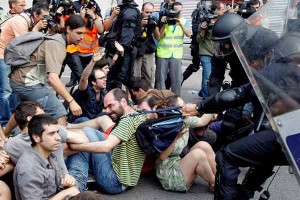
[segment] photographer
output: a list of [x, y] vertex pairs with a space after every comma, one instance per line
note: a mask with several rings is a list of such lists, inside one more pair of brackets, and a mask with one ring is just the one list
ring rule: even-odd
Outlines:
[[161, 21], [162, 25], [160, 29], [161, 38], [158, 43], [157, 50], [157, 58], [156, 81], [155, 80], [157, 89], [166, 89], [165, 82], [168, 72], [170, 73], [171, 83], [171, 89], [176, 95], [180, 96], [181, 92], [182, 72], [183, 43], [184, 35], [190, 38], [191, 34], [191, 30], [190, 32], [188, 23], [182, 16], [182, 12], [183, 6], [181, 2], [176, 2], [171, 5], [171, 10], [164, 10], [164, 16], [161, 17]]
[[258, 0], [249, 0], [249, 2], [245, 2], [239, 6], [239, 8], [237, 12], [237, 14], [241, 15], [242, 17], [246, 19], [247, 18], [250, 16], [260, 8], [260, 1]]
[[89, 62], [91, 61], [93, 53], [99, 46], [98, 41], [98, 34], [101, 34], [104, 30], [103, 26], [102, 19], [96, 12], [97, 4], [94, 0], [90, 0], [89, 2], [82, 7], [80, 11], [80, 15], [86, 22], [86, 31], [80, 43], [76, 46], [78, 51], [68, 55], [66, 62], [72, 71], [70, 81], [66, 85], [66, 87], [71, 87], [77, 84], [80, 79], [82, 72]]
[[141, 40], [142, 44], [138, 50], [137, 53], [137, 57], [134, 62], [134, 71], [135, 77], [141, 77], [145, 79], [150, 85], [151, 82], [152, 87], [154, 87], [155, 75], [155, 67], [153, 62], [154, 60], [154, 54], [156, 50], [156, 45], [153, 37], [158, 40], [160, 37], [159, 29], [156, 22], [154, 17], [150, 14], [152, 14], [154, 10], [154, 5], [150, 2], [145, 2], [142, 6], [142, 10], [141, 16], [142, 14], [141, 24], [142, 32], [142, 36]]
[[11, 110], [13, 110], [18, 103], [18, 99], [15, 94], [11, 94], [11, 88], [10, 88], [8, 75], [10, 74], [11, 70], [10, 66], [6, 65], [4, 61], [4, 50], [9, 42], [16, 37], [24, 33], [31, 31], [39, 31], [47, 27], [48, 25], [46, 20], [42, 20], [44, 17], [49, 15], [49, 5], [45, 2], [39, 2], [34, 4], [32, 10], [31, 8], [31, 13], [25, 13], [17, 14], [2, 23], [1, 27], [0, 44], [0, 103], [1, 117], [0, 124], [5, 125], [8, 121], [11, 114]]
[[218, 16], [220, 16], [224, 14], [224, 4], [218, 1], [214, 1], [211, 6], [211, 13], [204, 17], [201, 24], [199, 28], [199, 33], [197, 37], [197, 41], [199, 44], [199, 52], [200, 60], [202, 67], [202, 80], [201, 89], [198, 94], [200, 97], [204, 98], [204, 99], [208, 97], [209, 95], [207, 88], [207, 84], [209, 77], [211, 73], [211, 62], [213, 55], [212, 42], [211, 38], [211, 34], [213, 26], [216, 21]]

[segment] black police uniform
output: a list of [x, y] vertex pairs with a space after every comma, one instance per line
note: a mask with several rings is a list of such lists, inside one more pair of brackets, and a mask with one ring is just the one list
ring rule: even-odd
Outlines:
[[122, 58], [120, 55], [116, 62], [111, 68], [108, 74], [107, 87], [108, 91], [115, 88], [121, 88], [123, 84], [127, 86], [130, 82], [134, 80], [134, 75], [133, 64], [136, 52], [134, 50], [134, 46], [133, 42], [136, 36], [138, 35], [136, 30], [141, 28], [137, 27], [140, 26], [140, 11], [136, 8], [137, 4], [133, 1], [121, 6], [121, 12], [117, 19], [120, 21], [116, 23], [122, 27], [120, 33], [118, 33], [117, 40], [124, 48], [124, 55]]

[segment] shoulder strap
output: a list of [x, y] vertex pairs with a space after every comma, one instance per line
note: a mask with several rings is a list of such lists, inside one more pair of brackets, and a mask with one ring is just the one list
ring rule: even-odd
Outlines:
[[158, 113], [161, 114], [173, 114], [182, 115], [181, 111], [179, 110], [183, 107], [178, 106], [174, 106], [172, 107], [168, 107], [163, 109], [159, 109], [151, 111], [145, 110], [139, 110], [136, 112], [129, 115], [134, 116], [144, 114]]

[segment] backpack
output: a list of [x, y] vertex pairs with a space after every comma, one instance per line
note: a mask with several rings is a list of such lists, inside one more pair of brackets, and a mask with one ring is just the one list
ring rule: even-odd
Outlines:
[[163, 109], [159, 109], [155, 111], [138, 111], [142, 114], [156, 113], [164, 115], [155, 119], [149, 119], [139, 125], [136, 131], [135, 135], [138, 143], [142, 151], [148, 154], [156, 154], [161, 152], [168, 148], [173, 142], [178, 134], [181, 130], [184, 124], [182, 115], [180, 111], [179, 112], [180, 107], [171, 107]]
[[54, 40], [61, 42], [55, 35], [48, 35], [41, 32], [27, 32], [15, 38], [9, 43], [7, 45], [4, 51], [4, 60], [6, 64], [11, 66], [13, 68], [11, 69], [22, 67], [33, 66], [40, 63], [45, 63], [43, 62], [31, 62], [30, 57], [42, 43], [45, 39], [49, 39]]

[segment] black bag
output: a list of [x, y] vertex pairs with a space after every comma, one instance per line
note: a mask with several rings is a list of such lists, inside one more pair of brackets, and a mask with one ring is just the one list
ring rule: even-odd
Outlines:
[[159, 153], [163, 151], [169, 147], [173, 142], [178, 134], [181, 130], [184, 124], [182, 114], [179, 110], [180, 107], [171, 107], [163, 109], [159, 109], [155, 111], [139, 111], [143, 114], [156, 113], [164, 115], [155, 119], [151, 119], [147, 120], [138, 126], [136, 133], [136, 138], [141, 150], [148, 154], [154, 154]]

